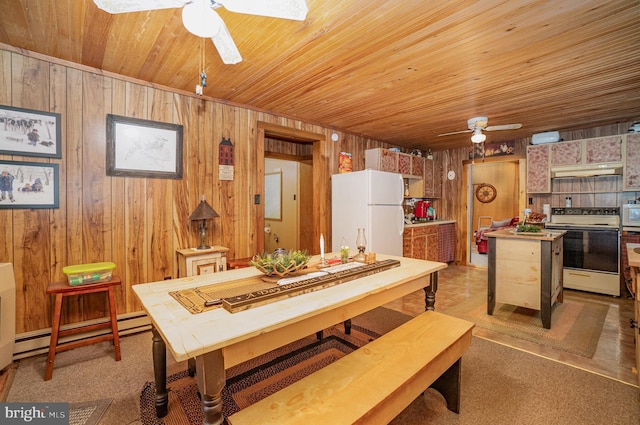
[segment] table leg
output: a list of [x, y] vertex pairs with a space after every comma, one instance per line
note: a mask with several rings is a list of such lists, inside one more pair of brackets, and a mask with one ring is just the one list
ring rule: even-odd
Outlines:
[[225, 380], [224, 359], [221, 350], [216, 350], [196, 357], [196, 373], [198, 388], [202, 397], [202, 406], [204, 421], [204, 425], [221, 425], [225, 422], [222, 412], [222, 391], [225, 384]]
[[425, 294], [425, 310], [427, 311], [431, 310], [431, 311], [435, 310], [435, 296], [437, 291], [438, 281], [438, 271], [431, 273], [430, 278], [430, 285], [424, 288]]
[[168, 412], [168, 394], [166, 384], [166, 345], [156, 328], [152, 326], [153, 341], [152, 346], [153, 361], [156, 393], [156, 399], [155, 403], [156, 407], [156, 415], [160, 418], [166, 416]]

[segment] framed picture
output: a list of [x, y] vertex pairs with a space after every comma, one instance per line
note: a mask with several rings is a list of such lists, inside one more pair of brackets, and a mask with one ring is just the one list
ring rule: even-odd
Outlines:
[[23, 209], [46, 208], [54, 209], [59, 207], [59, 164], [9, 161], [0, 160], [0, 209]]
[[119, 176], [178, 179], [182, 178], [183, 156], [183, 125], [165, 123], [107, 114], [106, 174], [112, 176]]
[[57, 113], [52, 113], [32, 110], [0, 105], [0, 154], [56, 158], [61, 158], [61, 115]]

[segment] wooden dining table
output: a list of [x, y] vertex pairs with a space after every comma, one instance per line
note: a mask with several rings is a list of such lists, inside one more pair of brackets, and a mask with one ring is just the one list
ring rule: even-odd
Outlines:
[[222, 424], [224, 420], [222, 412], [222, 390], [225, 384], [225, 370], [231, 367], [366, 312], [421, 289], [425, 290], [425, 308], [432, 311], [435, 307], [435, 296], [438, 284], [437, 273], [448, 266], [444, 263], [377, 254], [377, 260], [398, 260], [398, 266], [310, 292], [301, 293], [233, 312], [220, 306], [197, 313], [191, 312], [175, 298], [176, 291], [189, 291], [195, 288], [211, 287], [263, 275], [256, 268], [245, 268], [210, 274], [136, 285], [132, 288], [152, 322], [153, 344], [152, 350], [156, 390], [156, 415], [161, 418], [168, 413], [168, 396], [166, 384], [166, 358], [167, 346], [176, 361], [194, 360], [198, 387], [202, 400], [204, 424]]

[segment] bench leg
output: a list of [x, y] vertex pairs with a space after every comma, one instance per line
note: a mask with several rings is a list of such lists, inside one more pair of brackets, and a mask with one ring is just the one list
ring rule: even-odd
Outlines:
[[323, 338], [323, 332], [322, 330], [317, 332], [316, 331], [316, 336], [317, 340], [321, 341]]
[[461, 359], [459, 359], [430, 386], [442, 394], [447, 403], [447, 408], [455, 413], [459, 413], [460, 409], [460, 398], [461, 376]]

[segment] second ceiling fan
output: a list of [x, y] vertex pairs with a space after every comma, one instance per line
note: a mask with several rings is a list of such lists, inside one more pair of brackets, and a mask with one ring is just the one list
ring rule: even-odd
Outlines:
[[521, 123], [513, 124], [509, 124], [492, 126], [488, 126], [488, 117], [480, 117], [470, 118], [467, 122], [468, 130], [464, 130], [440, 134], [437, 136], [444, 136], [472, 132], [473, 134], [471, 138], [473, 143], [483, 143], [486, 139], [486, 135], [481, 132], [484, 131], [488, 131], [505, 130], [518, 129], [522, 127]]

